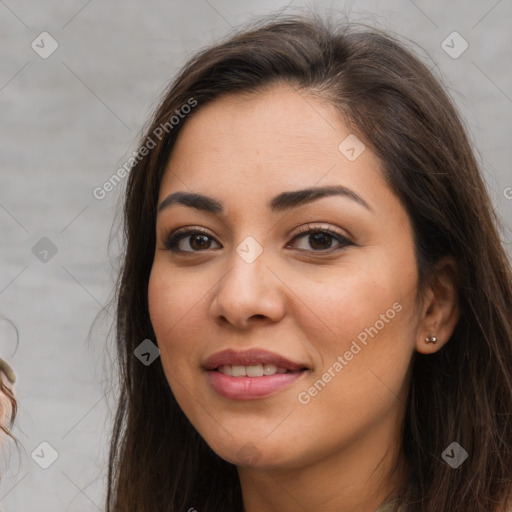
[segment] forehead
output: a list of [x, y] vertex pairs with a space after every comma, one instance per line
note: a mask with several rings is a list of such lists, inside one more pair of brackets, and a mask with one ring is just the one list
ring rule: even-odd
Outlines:
[[261, 93], [226, 95], [200, 108], [187, 120], [178, 137], [161, 184], [160, 198], [175, 190], [186, 190], [204, 193], [215, 191], [218, 197], [230, 195], [263, 199], [283, 191], [315, 186], [338, 184], [349, 186], [364, 197], [373, 189], [387, 188], [380, 171], [380, 161], [367, 147], [355, 160], [350, 160], [343, 151], [347, 149], [343, 143], [347, 139], [352, 142], [357, 141], [333, 106], [306, 92], [295, 90], [288, 86], [278, 86]]

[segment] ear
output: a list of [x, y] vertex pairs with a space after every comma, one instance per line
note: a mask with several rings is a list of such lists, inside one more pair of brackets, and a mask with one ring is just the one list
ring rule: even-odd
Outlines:
[[[448, 342], [460, 317], [460, 311], [458, 299], [458, 279], [457, 266], [453, 257], [445, 257], [436, 265], [436, 269], [425, 292], [415, 346], [416, 350], [423, 354], [430, 354], [435, 352]], [[436, 343], [426, 343], [426, 338], [434, 335], [437, 339]]]

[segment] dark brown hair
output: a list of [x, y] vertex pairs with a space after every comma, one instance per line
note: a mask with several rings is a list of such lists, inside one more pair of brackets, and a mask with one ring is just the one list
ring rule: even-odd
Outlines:
[[[454, 258], [458, 268], [458, 293], [461, 317], [449, 342], [432, 355], [413, 354], [411, 387], [403, 427], [402, 452], [407, 465], [406, 477], [394, 496], [403, 510], [418, 512], [505, 512], [512, 503], [512, 272], [497, 229], [499, 223], [488, 196], [470, 142], [456, 110], [437, 77], [397, 37], [370, 27], [326, 21], [315, 15], [266, 18], [195, 55], [172, 82], [143, 137], [141, 148], [151, 136], [157, 145], [135, 163], [128, 177], [124, 211], [125, 258], [118, 285], [116, 334], [120, 392], [112, 439], [108, 480], [107, 512], [181, 512], [194, 508], [201, 512], [242, 512], [243, 505], [236, 467], [218, 457], [197, 433], [179, 407], [169, 387], [160, 359], [146, 367], [134, 355], [134, 349], [146, 338], [156, 341], [148, 311], [148, 281], [154, 256], [156, 211], [160, 180], [186, 116], [159, 140], [153, 134], [193, 98], [198, 104], [187, 116], [195, 116], [202, 106], [226, 94], [258, 92], [281, 82], [327, 101], [340, 112], [340, 118], [381, 159], [383, 175], [408, 212], [413, 227], [421, 289], [427, 283], [437, 262], [446, 255]], [[470, 454], [461, 466], [453, 470], [440, 456], [454, 440]]]

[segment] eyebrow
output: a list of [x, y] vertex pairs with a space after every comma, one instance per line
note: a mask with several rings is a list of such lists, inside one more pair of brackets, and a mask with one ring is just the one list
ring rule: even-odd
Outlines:
[[[354, 201], [372, 212], [374, 211], [365, 200], [353, 191], [341, 185], [334, 186], [315, 187], [280, 193], [269, 201], [268, 208], [275, 213], [284, 211], [301, 206], [324, 197], [335, 196], [340, 196], [348, 198]], [[171, 194], [161, 201], [157, 211], [160, 212], [174, 204], [179, 204], [197, 209], [203, 211], [216, 214], [223, 213], [224, 209], [222, 203], [218, 200], [203, 194], [184, 192], [179, 191]]]

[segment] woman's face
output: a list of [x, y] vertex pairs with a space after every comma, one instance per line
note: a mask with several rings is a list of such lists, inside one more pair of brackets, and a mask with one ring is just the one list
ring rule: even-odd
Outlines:
[[[408, 369], [418, 330], [417, 271], [411, 226], [404, 208], [383, 179], [378, 158], [355, 138], [329, 105], [308, 94], [281, 85], [263, 94], [227, 96], [201, 108], [189, 119], [180, 134], [160, 186], [156, 249], [148, 290], [151, 319], [161, 353], [161, 361], [171, 389], [184, 413], [207, 443], [221, 457], [240, 466], [264, 468], [296, 468], [359, 446], [374, 454], [388, 447], [390, 439], [397, 444], [409, 381]], [[314, 194], [314, 189], [339, 186], [337, 194]], [[209, 199], [187, 198], [187, 194], [199, 194]], [[170, 239], [179, 227], [181, 238]]]

